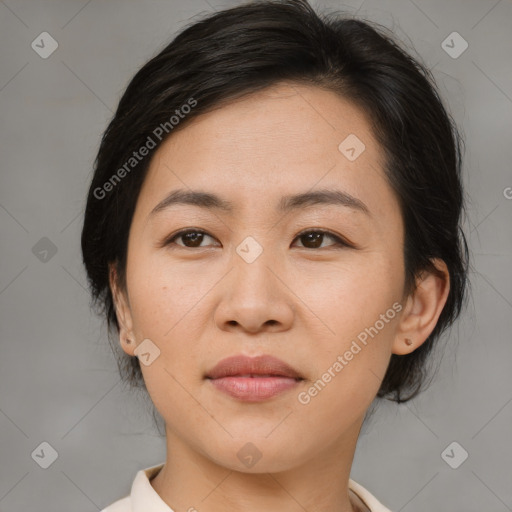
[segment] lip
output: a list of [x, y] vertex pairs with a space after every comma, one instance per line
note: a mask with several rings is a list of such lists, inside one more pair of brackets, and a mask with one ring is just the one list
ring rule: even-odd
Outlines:
[[211, 370], [206, 374], [205, 378], [210, 381], [215, 388], [239, 400], [257, 402], [269, 399], [298, 385], [303, 378], [299, 372], [283, 361], [272, 356], [266, 355], [255, 357], [250, 357], [242, 355], [237, 355], [222, 360]]

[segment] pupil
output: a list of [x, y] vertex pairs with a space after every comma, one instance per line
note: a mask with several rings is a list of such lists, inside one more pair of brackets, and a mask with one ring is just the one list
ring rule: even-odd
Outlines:
[[323, 233], [309, 233], [305, 235], [302, 236], [309, 240], [307, 241], [313, 243], [313, 248], [318, 248], [321, 244], [321, 240], [323, 236]]
[[185, 239], [192, 242], [192, 247], [196, 247], [199, 246], [202, 240], [202, 234], [195, 232], [189, 232], [191, 233], [186, 233], [184, 236]]

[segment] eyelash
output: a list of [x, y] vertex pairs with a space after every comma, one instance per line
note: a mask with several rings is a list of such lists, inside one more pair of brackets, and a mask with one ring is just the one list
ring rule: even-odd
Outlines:
[[[165, 239], [159, 247], [162, 247], [174, 245], [184, 249], [203, 249], [206, 247], [189, 247], [182, 245], [176, 244], [175, 240], [187, 234], [191, 233], [202, 234], [214, 238], [213, 236], [202, 230], [198, 229], [189, 229], [191, 228], [177, 232], [166, 239]], [[301, 232], [293, 239], [295, 240], [309, 233], [318, 233], [326, 235], [336, 242], [332, 245], [340, 248], [356, 248], [346, 240], [330, 231], [322, 229], [310, 229]], [[300, 247], [309, 250], [327, 249], [332, 246], [321, 248], [312, 248]]]

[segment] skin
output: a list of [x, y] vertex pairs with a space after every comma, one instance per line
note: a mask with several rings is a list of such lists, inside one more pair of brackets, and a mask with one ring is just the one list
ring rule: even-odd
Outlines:
[[[413, 294], [404, 296], [403, 224], [397, 200], [383, 173], [382, 153], [362, 112], [334, 93], [312, 86], [282, 83], [199, 117], [167, 139], [154, 155], [139, 197], [129, 235], [126, 290], [116, 287], [115, 267], [111, 266], [111, 286], [114, 294], [123, 350], [133, 357], [136, 346], [148, 337], [161, 353], [149, 366], [141, 365], [148, 392], [166, 424], [167, 459], [164, 467], [150, 484], [175, 512], [195, 508], [201, 511], [366, 511], [365, 505], [347, 487], [358, 435], [366, 412], [378, 390], [392, 354], [407, 354], [418, 348], [433, 330], [448, 296], [449, 276], [443, 261], [435, 261], [445, 278], [423, 273]], [[292, 365], [305, 377], [296, 388], [260, 403], [242, 402], [217, 391], [203, 375], [220, 361], [235, 354], [255, 355], [270, 354]], [[297, 394], [310, 388], [363, 331], [378, 320], [397, 301], [403, 308], [306, 406], [299, 402]], [[371, 215], [344, 206], [315, 205], [282, 215], [275, 207], [282, 196], [323, 188], [344, 190], [365, 203]], [[169, 192], [178, 188], [213, 192], [236, 205], [232, 214], [191, 205], [175, 205], [152, 216], [150, 212]], [[189, 227], [208, 233], [194, 247], [182, 237], [164, 248], [158, 244], [168, 236]], [[355, 161], [349, 161], [337, 146], [351, 133], [365, 143], [365, 149]], [[248, 264], [235, 250], [247, 236], [252, 236], [264, 250], [254, 262]], [[316, 244], [298, 234], [313, 229], [325, 229], [346, 238], [354, 247], [339, 246], [327, 235]], [[247, 442], [253, 443], [263, 457], [248, 469], [236, 455]]]

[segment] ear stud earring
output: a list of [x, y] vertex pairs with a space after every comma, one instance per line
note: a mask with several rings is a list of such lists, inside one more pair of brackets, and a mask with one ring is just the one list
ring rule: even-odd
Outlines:
[[410, 346], [413, 345], [413, 341], [411, 339], [407, 338], [405, 338], [405, 341], [406, 345]]

